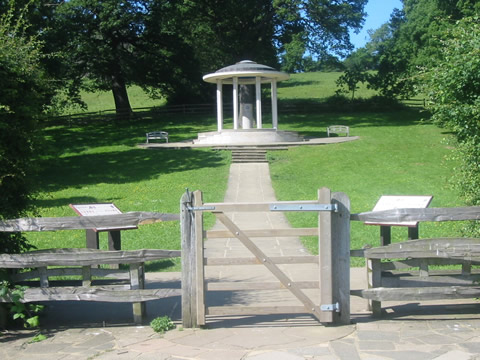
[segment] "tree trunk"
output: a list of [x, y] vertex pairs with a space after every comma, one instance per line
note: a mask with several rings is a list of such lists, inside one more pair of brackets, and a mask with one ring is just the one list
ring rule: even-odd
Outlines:
[[124, 79], [120, 72], [116, 72], [112, 77], [112, 89], [115, 105], [116, 112], [116, 116], [118, 120], [131, 118], [132, 111], [128, 96], [125, 80]]

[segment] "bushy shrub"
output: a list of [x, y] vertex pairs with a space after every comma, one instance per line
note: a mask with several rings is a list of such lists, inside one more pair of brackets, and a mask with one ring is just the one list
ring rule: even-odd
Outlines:
[[[22, 18], [15, 20], [13, 16], [13, 10], [0, 16], [0, 77], [2, 84], [0, 88], [0, 219], [13, 218], [24, 215], [30, 201], [33, 189], [31, 181], [35, 166], [37, 122], [53, 94], [51, 84], [42, 70], [41, 61], [41, 43], [36, 39], [25, 34], [26, 25]], [[18, 252], [28, 247], [26, 241], [18, 234], [10, 234], [0, 233], [0, 252]]]
[[175, 328], [175, 325], [171, 319], [167, 316], [161, 316], [163, 317], [158, 317], [151, 321], [150, 325], [155, 332], [162, 333]]
[[442, 45], [442, 58], [434, 67], [424, 70], [422, 77], [423, 83], [419, 90], [426, 94], [428, 98], [427, 106], [431, 110], [433, 119], [437, 124], [449, 129], [455, 134], [456, 146], [456, 153], [454, 157], [457, 166], [453, 174], [453, 181], [468, 205], [480, 206], [480, 64], [480, 18], [476, 18], [465, 18], [449, 26]]

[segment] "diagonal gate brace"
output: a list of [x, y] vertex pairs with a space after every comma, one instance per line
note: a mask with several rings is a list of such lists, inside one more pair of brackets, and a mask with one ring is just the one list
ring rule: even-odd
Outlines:
[[310, 299], [299, 287], [295, 285], [289, 277], [285, 275], [279, 267], [271, 261], [265, 253], [253, 243], [253, 241], [233, 223], [231, 219], [226, 216], [223, 212], [213, 212], [217, 219], [222, 222], [231, 233], [235, 235], [236, 238], [240, 240], [245, 247], [257, 258], [257, 260], [264, 264], [269, 270], [282, 284], [288, 290], [303, 304], [307, 312], [312, 313], [320, 322], [320, 307], [314, 304]]

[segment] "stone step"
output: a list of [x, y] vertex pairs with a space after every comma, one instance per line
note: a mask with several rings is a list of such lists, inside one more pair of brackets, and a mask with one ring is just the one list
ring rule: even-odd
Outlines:
[[232, 163], [244, 163], [263, 162], [267, 162], [266, 155], [266, 150], [250, 149], [235, 149], [237, 150], [232, 150]]
[[266, 160], [265, 156], [234, 156], [236, 157], [232, 157], [232, 160], [236, 161], [247, 160]]
[[232, 163], [266, 163], [269, 162], [265, 159], [232, 159]]
[[254, 156], [258, 155], [261, 156], [265, 156], [267, 152], [265, 151], [232, 151], [232, 155], [235, 156], [243, 156], [241, 155], [250, 156]]
[[265, 158], [266, 156], [266, 154], [248, 154], [242, 153], [244, 154], [232, 154], [232, 158]]

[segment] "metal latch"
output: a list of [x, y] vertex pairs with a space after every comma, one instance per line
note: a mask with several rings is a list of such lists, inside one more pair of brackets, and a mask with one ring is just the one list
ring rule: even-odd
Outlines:
[[340, 305], [338, 302], [334, 304], [325, 304], [320, 306], [321, 311], [331, 311], [340, 312]]
[[311, 204], [294, 203], [290, 204], [270, 204], [270, 211], [317, 211], [315, 212], [322, 211], [330, 211], [337, 212], [338, 208], [337, 204]]

